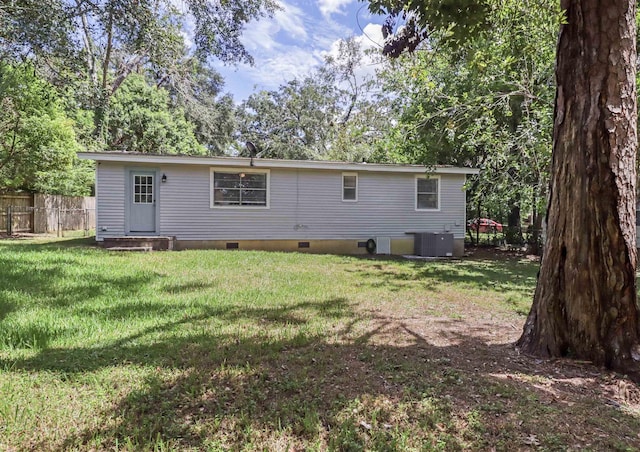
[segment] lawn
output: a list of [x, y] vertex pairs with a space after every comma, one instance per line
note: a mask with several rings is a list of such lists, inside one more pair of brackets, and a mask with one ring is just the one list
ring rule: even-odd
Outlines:
[[634, 450], [640, 448], [640, 390], [625, 378], [577, 361], [542, 361], [519, 355], [512, 345], [520, 333], [532, 296], [538, 264], [533, 260], [510, 256], [433, 262], [303, 254], [230, 251], [195, 251], [140, 253], [113, 253], [88, 246], [86, 239], [42, 241], [7, 240], [0, 242], [0, 450], [530, 450]]

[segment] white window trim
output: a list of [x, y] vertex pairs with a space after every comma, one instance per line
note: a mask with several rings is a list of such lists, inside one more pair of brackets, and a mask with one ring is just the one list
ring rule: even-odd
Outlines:
[[[441, 210], [441, 177], [438, 175], [416, 175], [414, 185], [414, 205], [415, 211], [426, 212], [424, 211], [433, 212], [437, 212]], [[437, 179], [437, 193], [438, 197], [437, 200], [438, 208], [418, 208], [418, 180], [423, 179]]]
[[[212, 167], [210, 170], [210, 209], [243, 210], [259, 210], [270, 209], [270, 169], [250, 168], [242, 168]], [[255, 206], [247, 205], [215, 205], [214, 200], [214, 176], [216, 172], [219, 173], [229, 173], [233, 174], [242, 173], [253, 173], [266, 174], [266, 206], [254, 205]]]
[[[343, 172], [342, 175], [342, 201], [351, 203], [352, 202], [357, 202], [358, 200], [359, 184], [359, 180], [358, 173], [354, 172]], [[355, 182], [356, 180], [355, 189], [355, 199], [345, 199], [344, 196], [344, 189], [345, 191], [344, 180], [345, 176], [355, 176]]]
[[[155, 185], [156, 181], [155, 174], [149, 174], [149, 172], [144, 173], [140, 172], [131, 172], [131, 200], [132, 204], [137, 205], [151, 205], [155, 204], [156, 198], [155, 192], [156, 188]], [[136, 185], [135, 180], [136, 177], [151, 177], [151, 202], [142, 202], [134, 200], [136, 196], [135, 189]], [[149, 193], [145, 191], [145, 195], [149, 195]], [[149, 185], [144, 184], [148, 189]], [[142, 195], [141, 193], [137, 193], [138, 195]]]

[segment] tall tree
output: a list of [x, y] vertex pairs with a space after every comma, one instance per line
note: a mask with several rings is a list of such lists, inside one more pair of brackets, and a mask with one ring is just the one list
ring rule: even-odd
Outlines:
[[231, 95], [222, 93], [224, 80], [220, 74], [194, 58], [188, 58], [184, 61], [180, 61], [171, 68], [163, 68], [155, 75], [157, 86], [166, 88], [170, 94], [172, 106], [183, 110], [187, 120], [195, 126], [194, 132], [199, 143], [206, 147], [210, 155], [222, 155], [228, 149], [232, 142], [236, 124], [235, 119], [235, 106]]
[[371, 50], [364, 50], [362, 42], [355, 38], [348, 38], [338, 42], [335, 53], [326, 57], [321, 71], [331, 75], [337, 85], [335, 92], [340, 117], [332, 125], [331, 143], [327, 159], [358, 162], [365, 160], [372, 161], [375, 157], [374, 152], [380, 145], [389, 129], [389, 123], [395, 119], [390, 107], [387, 94], [379, 90], [372, 75], [367, 73], [366, 67], [379, 62], [380, 56]]
[[71, 120], [66, 116], [62, 108], [62, 103], [53, 87], [34, 73], [34, 68], [29, 64], [14, 66], [0, 63], [0, 190], [24, 190], [34, 192], [65, 194], [87, 194], [90, 186], [87, 176], [93, 170], [77, 160], [76, 152], [80, 147], [76, 139]]
[[113, 97], [111, 109], [113, 116], [109, 123], [109, 129], [107, 145], [107, 150], [126, 150], [132, 152], [167, 154], [205, 154], [206, 150], [196, 139], [194, 132], [194, 126], [186, 120], [184, 112], [180, 107], [171, 108], [169, 94], [165, 89], [154, 86], [150, 86], [142, 75], [136, 74], [127, 79]]
[[562, 0], [561, 5], [566, 11], [566, 22], [561, 28], [558, 43], [556, 78], [557, 84], [552, 170], [548, 211], [548, 233], [533, 305], [518, 344], [524, 351], [544, 356], [576, 356], [610, 368], [638, 371], [638, 346], [640, 338], [636, 300], [636, 207], [635, 202], [637, 129], [636, 62], [636, 6], [634, 0]]
[[323, 64], [302, 78], [291, 80], [274, 90], [255, 93], [238, 108], [239, 138], [254, 142], [265, 156], [285, 158], [312, 159], [328, 159], [350, 161], [369, 160], [376, 145], [389, 125], [390, 118], [384, 104], [373, 95], [368, 78], [361, 73], [364, 55], [361, 45], [354, 39], [339, 41], [334, 55], [326, 57]]
[[186, 0], [179, 2], [168, 0], [43, 0], [0, 0], [0, 59], [30, 58], [60, 86], [66, 85], [80, 74], [87, 87], [88, 107], [93, 110], [97, 135], [104, 133], [108, 119], [109, 101], [129, 75], [142, 66], [167, 67], [183, 57], [185, 50], [184, 35], [193, 30], [194, 56], [204, 63], [214, 57], [226, 62], [253, 61], [240, 40], [242, 29], [249, 21], [272, 13], [277, 6], [273, 0], [242, 0], [238, 1]]
[[315, 72], [302, 79], [293, 79], [275, 90], [255, 92], [241, 105], [238, 111], [241, 138], [255, 143], [265, 157], [296, 159], [322, 159], [329, 150], [334, 123], [340, 119], [340, 113], [335, 78], [322, 72]]
[[539, 0], [535, 9], [521, 1], [503, 1], [499, 8], [492, 8], [485, 13], [492, 26], [478, 30], [461, 43], [451, 41], [447, 31], [434, 31], [416, 53], [388, 61], [379, 75], [383, 91], [397, 94], [390, 105], [399, 112], [399, 119], [392, 127], [383, 150], [391, 161], [399, 160], [430, 165], [437, 164], [469, 165], [483, 169], [476, 183], [472, 184], [468, 198], [473, 207], [472, 216], [490, 215], [502, 219], [510, 218], [507, 236], [509, 243], [520, 243], [522, 239], [520, 212], [533, 212], [534, 227], [529, 239], [531, 245], [537, 244], [544, 203], [550, 164], [554, 86], [553, 72], [555, 40], [560, 17], [555, 0]]
[[[636, 252], [635, 207], [637, 126], [636, 99], [636, 10], [634, 0], [561, 0], [561, 7], [567, 16], [558, 38], [556, 72], [557, 89], [554, 119], [553, 146], [547, 238], [532, 308], [518, 344], [523, 351], [546, 357], [573, 356], [612, 368], [638, 372], [639, 342], [640, 337], [636, 301]], [[374, 12], [386, 11], [390, 16], [409, 15], [417, 25], [412, 35], [419, 40], [424, 38], [434, 12], [420, 10], [414, 2], [381, 1], [372, 3]], [[388, 41], [394, 53], [416, 48], [413, 41], [401, 35]], [[502, 7], [498, 2], [478, 0], [474, 3]], [[431, 5], [438, 1], [418, 2]], [[457, 0], [441, 0], [452, 4]]]

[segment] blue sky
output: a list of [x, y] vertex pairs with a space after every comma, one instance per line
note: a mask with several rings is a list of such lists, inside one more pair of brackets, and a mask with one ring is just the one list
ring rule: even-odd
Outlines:
[[[273, 89], [293, 78], [303, 76], [322, 62], [325, 56], [336, 52], [339, 39], [354, 37], [361, 42], [364, 48], [378, 46], [382, 40], [380, 25], [384, 21], [382, 17], [370, 15], [367, 8], [368, 3], [355, 0], [279, 0], [282, 10], [276, 12], [273, 18], [265, 19], [248, 24], [242, 38], [243, 43], [255, 60], [254, 66], [247, 65], [229, 66], [217, 65], [216, 69], [225, 77], [225, 90], [233, 94], [235, 100], [238, 104], [256, 90]], [[373, 68], [366, 68], [362, 71], [373, 73]]]

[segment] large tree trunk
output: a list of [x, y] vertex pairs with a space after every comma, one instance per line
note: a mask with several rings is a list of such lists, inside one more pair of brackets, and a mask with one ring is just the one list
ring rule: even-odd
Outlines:
[[635, 0], [562, 0], [561, 5], [568, 15], [559, 35], [556, 73], [557, 85], [550, 195], [547, 217], [548, 232], [532, 308], [518, 344], [524, 352], [546, 357], [572, 356], [614, 369], [637, 371], [638, 345], [639, 338], [635, 275], [636, 263], [635, 195], [636, 177], [636, 53]]

